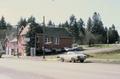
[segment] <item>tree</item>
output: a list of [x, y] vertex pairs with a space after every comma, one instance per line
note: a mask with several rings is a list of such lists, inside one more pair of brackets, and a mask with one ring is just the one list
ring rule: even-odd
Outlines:
[[84, 36], [85, 34], [85, 30], [84, 26], [85, 26], [84, 22], [80, 17], [80, 19], [77, 24], [78, 24], [79, 32], [83, 34]]
[[76, 21], [76, 19], [74, 15], [71, 15], [70, 18], [70, 26], [74, 26], [74, 25]]
[[5, 19], [3, 15], [0, 20], [0, 40], [1, 40], [5, 39], [7, 33], [8, 34], [10, 35], [11, 33], [12, 25], [11, 25], [5, 21]]
[[76, 19], [74, 15], [73, 15], [71, 16], [70, 17], [70, 21], [69, 28], [68, 28], [70, 33], [71, 33], [74, 39], [74, 43], [77, 43], [79, 39], [79, 29], [77, 24]]
[[87, 22], [87, 31], [92, 32], [93, 23], [91, 18], [89, 17], [88, 21]]
[[108, 32], [109, 38], [109, 43], [114, 43], [118, 41], [119, 41], [119, 35], [116, 29], [115, 30], [115, 25], [113, 24], [109, 29], [109, 34]]
[[70, 26], [67, 20], [65, 23], [61, 24], [59, 24], [59, 27], [65, 28], [67, 31], [70, 31]]
[[95, 34], [102, 34], [104, 30], [104, 27], [102, 22], [100, 18], [100, 15], [99, 14], [95, 12], [93, 16], [93, 23], [92, 32]]
[[95, 37], [90, 31], [86, 31], [85, 40], [86, 43], [84, 43], [89, 45], [89, 47], [90, 47], [94, 45], [95, 41]]
[[85, 37], [86, 41], [86, 42], [89, 46], [90, 48], [92, 45], [93, 43], [94, 45], [95, 37], [92, 33], [92, 29], [93, 25], [92, 18], [91, 20], [90, 16], [87, 22], [86, 35], [86, 39]]
[[85, 26], [84, 21], [80, 18], [77, 23], [77, 27], [79, 32], [78, 36], [79, 34], [78, 39], [79, 37], [79, 43], [82, 44], [84, 43], [85, 35], [86, 34], [84, 26]]
[[27, 42], [26, 51], [29, 56], [30, 52], [30, 48], [32, 47], [35, 47], [35, 37], [37, 33], [42, 33], [43, 32], [42, 27], [41, 25], [37, 23], [35, 17], [31, 16], [28, 20], [29, 25], [30, 23], [30, 28], [28, 29], [30, 29], [26, 35], [27, 38], [30, 38], [30, 40], [31, 41]]
[[30, 23], [35, 23], [36, 20], [34, 16], [30, 16], [32, 17], [29, 17], [27, 22]]
[[92, 32], [96, 37], [96, 43], [103, 43], [105, 39], [104, 40], [105, 30], [103, 25], [103, 21], [102, 23], [99, 13], [97, 13], [95, 12], [92, 19], [93, 19], [93, 23]]
[[50, 26], [55, 26], [55, 24], [50, 20], [47, 25]]
[[0, 21], [0, 29], [6, 29], [7, 28], [5, 19], [2, 15], [2, 17]]
[[77, 23], [76, 21], [72, 27], [71, 26], [71, 31], [74, 38], [74, 43], [79, 43], [79, 29], [77, 25]]
[[18, 28], [21, 28], [23, 25], [25, 27], [28, 23], [26, 19], [24, 18], [25, 19], [21, 18], [17, 25], [18, 25]]

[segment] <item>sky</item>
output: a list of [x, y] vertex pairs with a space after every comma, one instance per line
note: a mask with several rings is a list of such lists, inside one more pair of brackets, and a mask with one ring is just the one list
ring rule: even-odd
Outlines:
[[120, 35], [120, 0], [0, 0], [0, 17], [3, 16], [5, 17], [6, 21], [12, 24], [12, 25], [16, 25], [18, 21], [19, 21], [21, 17], [26, 18], [32, 16], [36, 17], [37, 22], [41, 23], [42, 21], [42, 17], [44, 16], [46, 17], [46, 21], [47, 23], [50, 19], [51, 20], [56, 24], [58, 24], [67, 21], [65, 20], [69, 20], [69, 18], [73, 13], [76, 17], [78, 21], [81, 17], [85, 22], [86, 23], [89, 17], [92, 17], [94, 12], [98, 12], [99, 13], [104, 24], [104, 26], [110, 27], [113, 24], [115, 24], [116, 28], [119, 32]]

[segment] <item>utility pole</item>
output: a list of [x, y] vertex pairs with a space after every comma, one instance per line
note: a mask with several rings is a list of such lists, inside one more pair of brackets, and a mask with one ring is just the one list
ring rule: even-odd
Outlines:
[[107, 43], [109, 46], [109, 33], [107, 29]]
[[37, 35], [35, 34], [35, 47], [33, 56], [37, 55], [36, 54], [37, 45], [36, 44], [37, 44], [37, 40], [36, 39], [37, 39]]
[[19, 40], [18, 42], [19, 36], [19, 29], [17, 24], [17, 56], [19, 59], [19, 52], [18, 48], [19, 46], [18, 44]]
[[42, 48], [43, 52], [43, 59], [45, 59], [45, 43], [44, 45], [45, 39], [45, 16], [43, 16], [43, 44]]

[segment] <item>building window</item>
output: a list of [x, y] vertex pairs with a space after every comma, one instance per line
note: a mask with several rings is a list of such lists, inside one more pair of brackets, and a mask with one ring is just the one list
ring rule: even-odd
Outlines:
[[40, 37], [38, 36], [36, 37], [37, 43], [40, 43]]
[[60, 40], [57, 36], [55, 39], [55, 44], [58, 45], [59, 45], [59, 42]]
[[51, 44], [52, 42], [51, 38], [47, 37], [45, 37], [45, 44]]

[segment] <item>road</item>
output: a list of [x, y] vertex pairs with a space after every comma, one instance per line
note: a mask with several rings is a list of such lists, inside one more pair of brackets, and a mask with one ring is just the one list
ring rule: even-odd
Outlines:
[[106, 64], [90, 63], [65, 63], [54, 61], [39, 61], [23, 59], [19, 59], [15, 58], [13, 59], [7, 58], [9, 59], [4, 58], [2, 59], [0, 59], [0, 79], [120, 79], [120, 65], [118, 64]]

